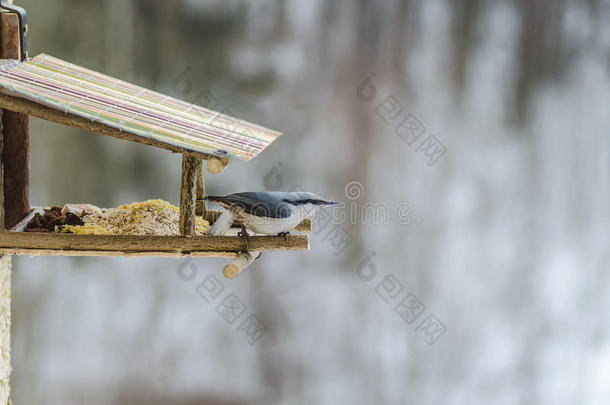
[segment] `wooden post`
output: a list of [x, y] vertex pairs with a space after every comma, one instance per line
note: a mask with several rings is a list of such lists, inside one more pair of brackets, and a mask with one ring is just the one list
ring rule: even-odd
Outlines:
[[4, 230], [5, 220], [5, 212], [4, 183], [4, 159], [3, 152], [4, 148], [3, 121], [3, 110], [0, 109], [0, 230]]
[[196, 195], [197, 199], [196, 204], [196, 215], [201, 216], [205, 219], [206, 217], [206, 210], [205, 203], [202, 199], [205, 195], [205, 184], [203, 171], [202, 166], [202, 161], [201, 164], [201, 169], [197, 173], [197, 183], [196, 187], [197, 187]]
[[[29, 190], [29, 116], [4, 109], [2, 113], [3, 129], [3, 148], [2, 152], [4, 188], [3, 192], [4, 200], [4, 229], [10, 228], [19, 222], [30, 210], [28, 198]], [[20, 59], [20, 51], [19, 18], [15, 13], [0, 13], [0, 56], [4, 59]]]
[[[0, 110], [0, 230], [11, 227], [16, 224], [29, 213], [30, 209], [28, 198], [29, 190], [29, 120], [28, 116], [5, 110]], [[0, 255], [0, 404], [10, 404], [11, 349], [10, 343], [11, 321], [11, 255]], [[20, 29], [18, 16], [13, 13], [0, 13], [0, 58], [5, 59], [20, 59]]]
[[180, 231], [181, 235], [190, 237], [195, 235], [196, 191], [197, 175], [202, 169], [202, 161], [200, 158], [183, 153], [182, 166], [181, 197], [180, 202]]
[[215, 156], [211, 156], [207, 161], [207, 162], [206, 166], [208, 171], [212, 174], [219, 174], [225, 167], [231, 161], [227, 158], [226, 158]]
[[240, 252], [236, 257], [231, 263], [225, 266], [223, 270], [223, 274], [226, 278], [230, 279], [234, 278], [244, 270], [258, 258], [261, 254], [261, 252]]
[[234, 218], [231, 212], [226, 209], [215, 221], [208, 231], [207, 231], [206, 235], [214, 236], [218, 236], [225, 235], [227, 231], [231, 228], [232, 224], [233, 224]]

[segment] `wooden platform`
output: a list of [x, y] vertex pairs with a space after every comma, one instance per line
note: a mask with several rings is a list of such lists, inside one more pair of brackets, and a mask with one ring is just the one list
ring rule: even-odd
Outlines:
[[[146, 256], [179, 257], [187, 255], [209, 257], [235, 257], [237, 253], [246, 250], [244, 239], [237, 236], [197, 236], [193, 237], [173, 236], [100, 235], [88, 235], [14, 232], [4, 231], [0, 233], [0, 253], [23, 255], [103, 256]], [[309, 250], [309, 235], [288, 235], [286, 238], [282, 236], [251, 236], [248, 243], [249, 250], [263, 252], [270, 251]]]

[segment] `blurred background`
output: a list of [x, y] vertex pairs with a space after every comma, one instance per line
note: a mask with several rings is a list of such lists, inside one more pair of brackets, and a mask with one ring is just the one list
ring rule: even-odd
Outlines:
[[[610, 249], [610, 75], [610, 3], [606, 0], [389, 0], [385, 1], [209, 0], [18, 0], [28, 10], [30, 56], [44, 52], [101, 72], [282, 131], [284, 135], [251, 163], [232, 162], [221, 175], [205, 177], [209, 194], [300, 188], [342, 201], [339, 212], [322, 212], [308, 252], [268, 253], [231, 282], [222, 278], [223, 259], [200, 259], [15, 257], [13, 278], [12, 393], [13, 404], [578, 404], [607, 404], [610, 399]], [[91, 203], [105, 208], [156, 197], [179, 204], [180, 156], [157, 149], [31, 119], [31, 204]], [[218, 308], [229, 292], [246, 307], [241, 318], [229, 325]], [[207, 303], [197, 287], [213, 274], [224, 287], [222, 296]], [[249, 336], [238, 326], [252, 313], [264, 327], [264, 333]], [[379, 206], [391, 219], [380, 218]]]

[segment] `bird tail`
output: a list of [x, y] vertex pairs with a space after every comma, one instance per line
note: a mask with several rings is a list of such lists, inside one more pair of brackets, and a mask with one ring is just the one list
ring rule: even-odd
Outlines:
[[199, 201], [207, 200], [210, 201], [219, 201], [223, 200], [223, 197], [217, 196], [204, 196], [206, 197], [198, 198], [196, 199]]

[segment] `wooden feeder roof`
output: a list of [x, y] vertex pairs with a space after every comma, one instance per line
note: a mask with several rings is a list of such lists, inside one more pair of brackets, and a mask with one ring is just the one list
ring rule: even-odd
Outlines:
[[58, 59], [42, 53], [26, 62], [4, 61], [0, 64], [0, 107], [49, 120], [79, 127], [103, 134], [148, 144], [178, 152], [191, 152], [203, 155], [212, 155], [248, 161], [260, 153], [281, 134], [275, 131], [161, 94]]

